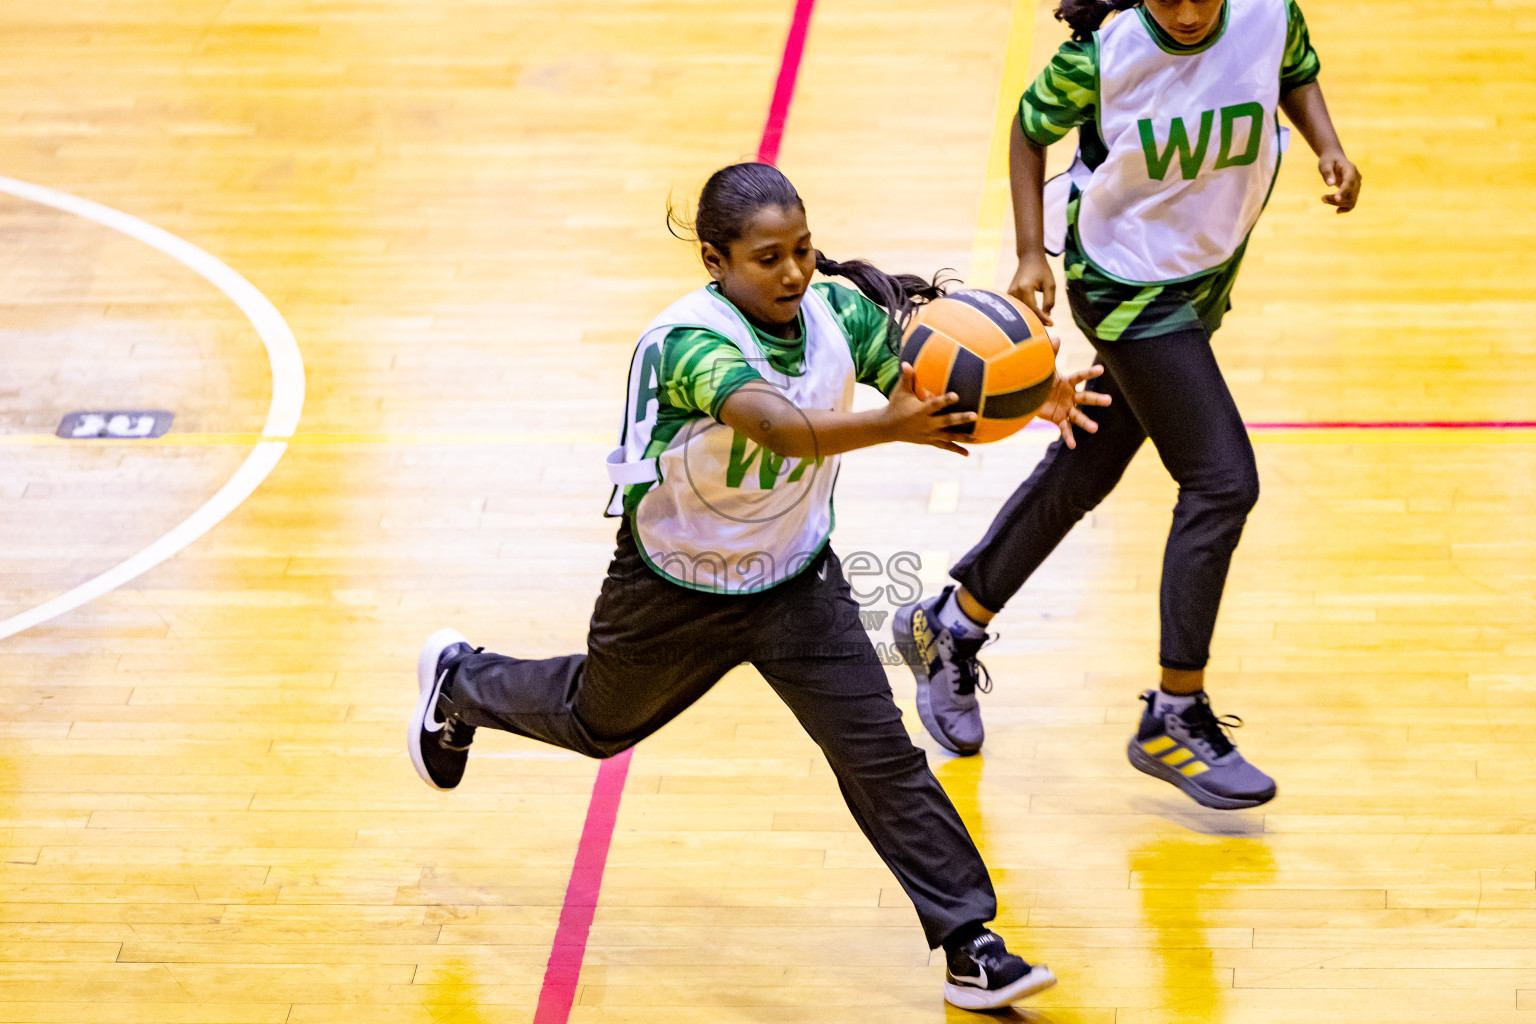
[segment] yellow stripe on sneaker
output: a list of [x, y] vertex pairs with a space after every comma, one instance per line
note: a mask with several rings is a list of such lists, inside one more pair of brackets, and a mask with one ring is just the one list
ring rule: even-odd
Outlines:
[[1198, 760], [1190, 763], [1179, 769], [1183, 775], [1191, 777], [1202, 773], [1208, 770], [1208, 766]]
[[1177, 742], [1169, 736], [1164, 735], [1151, 740], [1147, 741], [1142, 744], [1145, 751], [1150, 754], [1156, 755], [1168, 750], [1173, 747], [1177, 746]]
[[1187, 749], [1180, 747], [1161, 757], [1162, 761], [1171, 766], [1176, 766], [1180, 765], [1194, 757], [1193, 753]]

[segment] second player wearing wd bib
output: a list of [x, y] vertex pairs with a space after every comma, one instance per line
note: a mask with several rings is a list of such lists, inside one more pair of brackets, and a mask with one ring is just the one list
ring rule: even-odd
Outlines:
[[1245, 242], [1268, 196], [1280, 158], [1280, 135], [1276, 119], [1288, 18], [1285, 0], [1231, 0], [1223, 24], [1197, 61], [1167, 52], [1144, 8], [1109, 25], [1098, 34], [1098, 134], [1105, 151], [1091, 172], [1074, 223], [1086, 257], [1106, 275], [1129, 283], [1160, 284], [1201, 276], [1231, 259]]
[[[951, 571], [959, 586], [938, 599], [899, 611], [896, 622], [929, 657], [914, 667], [942, 743], [959, 753], [975, 753], [984, 738], [975, 687], [985, 627], [1084, 514], [1104, 500], [1148, 437], [1180, 488], [1161, 573], [1161, 687], [1142, 695], [1147, 706], [1127, 752], [1134, 767], [1174, 784], [1200, 803], [1217, 808], [1251, 807], [1273, 799], [1275, 782], [1239, 754], [1204, 695], [1204, 670], [1230, 560], [1258, 494], [1258, 473], [1243, 421], [1212, 352], [1211, 335], [1220, 325], [1250, 233], [1269, 198], [1284, 145], [1277, 113], [1283, 110], [1319, 156], [1319, 171], [1335, 191], [1323, 200], [1345, 212], [1355, 204], [1360, 178], [1336, 139], [1317, 80], [1319, 65], [1300, 11], [1292, 0], [1064, 0], [1056, 14], [1075, 31], [1022, 98], [1011, 147], [1011, 174], [1020, 261], [1010, 292], [1048, 317], [1056, 286], [1044, 250], [1063, 251], [1067, 292], [1075, 321], [1094, 345], [1106, 372], [1089, 386], [1115, 399], [1097, 418], [1100, 429], [1075, 446], [1057, 442], [999, 512], [984, 538]], [[1043, 149], [1077, 128], [1079, 151], [1070, 171], [1045, 186]]]
[[1092, 338], [1107, 342], [1162, 335], [1199, 324], [1212, 334], [1220, 326], [1250, 233], [1269, 197], [1288, 133], [1278, 123], [1279, 97], [1315, 83], [1321, 66], [1300, 10], [1292, 0], [1239, 0], [1223, 6], [1213, 36], [1189, 47], [1178, 42], [1142, 6], [1114, 19], [1089, 40], [1066, 42], [1020, 102], [1020, 126], [1026, 138], [1043, 148], [1078, 128], [1078, 153], [1070, 171], [1048, 184], [1044, 248], [1063, 255], [1073, 313]]

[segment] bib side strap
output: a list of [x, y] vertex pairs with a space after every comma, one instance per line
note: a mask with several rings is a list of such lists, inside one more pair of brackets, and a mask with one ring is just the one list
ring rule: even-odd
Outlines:
[[619, 447], [610, 452], [604, 462], [610, 482], [618, 486], [626, 486], [654, 482], [660, 478], [656, 459], [647, 459], [636, 462], [625, 462], [625, 448]]

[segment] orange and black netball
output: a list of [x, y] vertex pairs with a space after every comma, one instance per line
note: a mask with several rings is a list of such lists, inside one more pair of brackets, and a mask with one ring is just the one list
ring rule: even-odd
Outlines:
[[973, 411], [979, 415], [975, 422], [950, 428], [972, 444], [998, 441], [1021, 429], [1048, 398], [1055, 375], [1055, 353], [1043, 325], [1033, 313], [1010, 296], [976, 288], [954, 292], [921, 307], [905, 331], [901, 359], [914, 367], [919, 386], [932, 394], [955, 393], [959, 399], [948, 411]]

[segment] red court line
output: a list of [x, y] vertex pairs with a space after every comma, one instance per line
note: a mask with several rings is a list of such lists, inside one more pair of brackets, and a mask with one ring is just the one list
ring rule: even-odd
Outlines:
[[596, 908], [619, 807], [633, 749], [601, 762], [594, 786], [541, 989], [533, 1024], [567, 1024], [573, 1003], [589, 934]]
[[1536, 421], [1515, 421], [1312, 421], [1247, 423], [1249, 430], [1333, 430], [1356, 429], [1364, 430], [1465, 429], [1536, 429]]
[[[1300, 421], [1246, 422], [1245, 427], [1251, 431], [1306, 431], [1373, 430], [1387, 431], [1410, 430], [1536, 430], [1536, 420], [1477, 420], [1427, 421]], [[1032, 420], [1025, 429], [1026, 432], [1056, 434], [1056, 426], [1044, 420]]]
[[[632, 751], [628, 750], [601, 763], [594, 786], [539, 997], [533, 1024], [568, 1024], [604, 874]], [[814, 0], [797, 0], [758, 152], [758, 161], [771, 164], [776, 161], [803, 56]]]
[[815, 0], [797, 0], [759, 148], [757, 158], [760, 162], [772, 164], [776, 162], [804, 51], [811, 15]]

